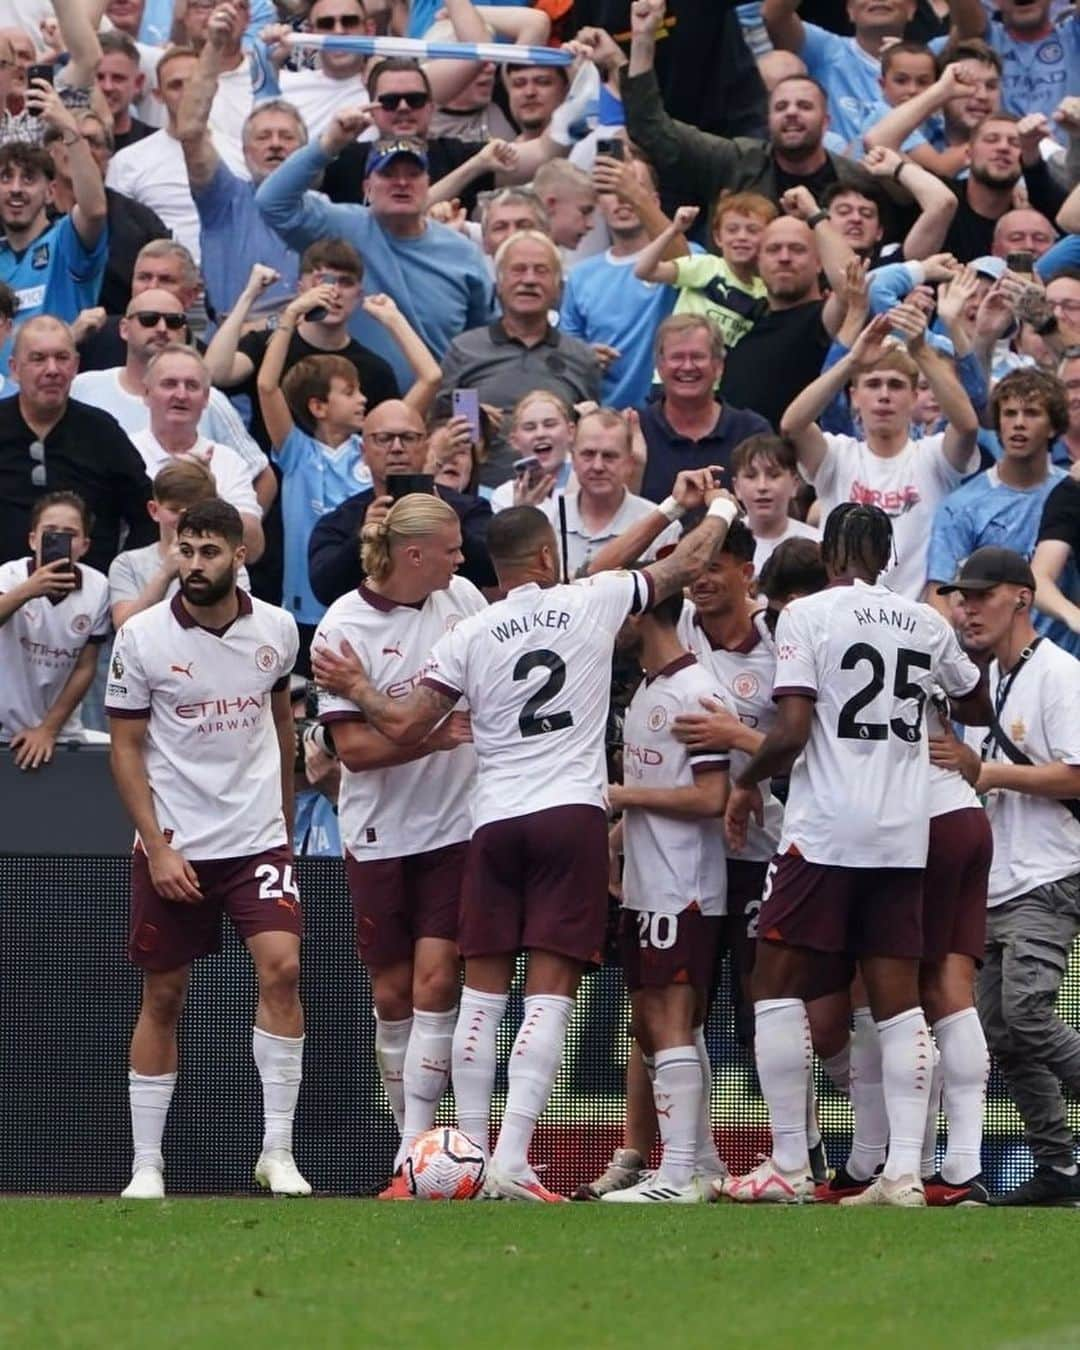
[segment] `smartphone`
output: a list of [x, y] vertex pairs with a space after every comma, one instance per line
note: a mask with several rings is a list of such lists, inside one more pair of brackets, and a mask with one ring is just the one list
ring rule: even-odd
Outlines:
[[405, 496], [415, 493], [435, 495], [434, 475], [419, 473], [404, 473], [402, 474], [388, 474], [386, 478], [387, 487], [390, 495], [395, 502]]
[[46, 529], [42, 532], [40, 545], [42, 566], [62, 560], [66, 560], [70, 568], [72, 561], [72, 553], [73, 537], [70, 533]]
[[598, 138], [596, 145], [596, 154], [622, 161], [625, 159], [625, 142], [620, 138]]
[[718, 487], [723, 486], [724, 473], [722, 468], [713, 466], [711, 470], [711, 477], [714, 485]]
[[479, 443], [481, 438], [479, 392], [475, 389], [460, 388], [452, 390], [452, 416], [465, 418], [469, 424], [470, 434], [474, 443]]
[[1033, 274], [1035, 257], [1031, 251], [1017, 251], [1006, 254], [1006, 266], [1008, 270], [1018, 274], [1028, 275]]
[[28, 83], [32, 86], [34, 80], [42, 80], [51, 86], [54, 82], [54, 66], [50, 64], [32, 64], [28, 67], [27, 74]]
[[540, 459], [535, 456], [527, 456], [515, 461], [512, 466], [512, 471], [516, 477], [525, 477], [529, 486], [534, 485], [543, 475], [544, 471]]

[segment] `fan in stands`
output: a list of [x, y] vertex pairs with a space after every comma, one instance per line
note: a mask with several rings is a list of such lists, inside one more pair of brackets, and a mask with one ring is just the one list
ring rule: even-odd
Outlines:
[[405, 1160], [404, 1170], [409, 1192], [416, 1199], [469, 1200], [479, 1195], [485, 1181], [486, 1167], [484, 1153], [480, 1146], [465, 1134], [453, 1128], [439, 1127], [421, 1134], [414, 1142]]

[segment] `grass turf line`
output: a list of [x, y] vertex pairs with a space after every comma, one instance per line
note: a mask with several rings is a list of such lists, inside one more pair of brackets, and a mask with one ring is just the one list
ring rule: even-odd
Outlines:
[[1080, 1345], [1074, 1294], [1080, 1232], [1074, 1211], [845, 1212], [835, 1208], [647, 1207], [412, 1204], [178, 1199], [162, 1203], [19, 1199], [0, 1201], [0, 1345], [19, 1349], [165, 1346], [172, 1350], [263, 1344], [281, 1350], [297, 1347], [466, 1347], [470, 1350], [529, 1350], [533, 1347], [753, 1347], [846, 1350], [958, 1350]]

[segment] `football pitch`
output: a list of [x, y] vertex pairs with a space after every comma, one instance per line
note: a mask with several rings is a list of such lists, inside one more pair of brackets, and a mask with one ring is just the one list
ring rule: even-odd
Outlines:
[[825, 1208], [747, 1210], [726, 1204], [694, 1207], [534, 1206], [512, 1204], [180, 1199], [144, 1204], [101, 1199], [4, 1199], [0, 1201], [0, 1347], [274, 1347], [440, 1348], [610, 1347], [744, 1347], [897, 1350], [1049, 1350], [1080, 1345], [1077, 1273], [1080, 1256], [1080, 1213], [1068, 1210], [1005, 1213], [987, 1210], [854, 1212]]

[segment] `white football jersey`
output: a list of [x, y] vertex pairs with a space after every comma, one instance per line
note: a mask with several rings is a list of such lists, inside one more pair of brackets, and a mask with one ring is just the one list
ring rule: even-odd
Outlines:
[[[959, 772], [943, 769], [931, 764], [929, 768], [929, 815], [931, 819], [953, 811], [981, 806], [979, 799], [972, 787]], [[928, 737], [941, 736], [947, 728], [945, 720], [934, 701], [926, 705], [926, 724]]]
[[[629, 806], [623, 816], [624, 867], [622, 904], [629, 909], [675, 914], [696, 903], [704, 915], [721, 916], [726, 912], [726, 858], [722, 819], [692, 819]], [[700, 710], [701, 697], [726, 702], [715, 681], [691, 653], [687, 654], [640, 683], [628, 708], [624, 724], [623, 775], [625, 785], [664, 789], [693, 786], [695, 771], [728, 769], [728, 754], [716, 751], [692, 751], [671, 734], [675, 717]]]
[[[343, 765], [338, 807], [343, 845], [360, 861], [417, 854], [469, 839], [471, 832], [471, 798], [477, 761], [472, 746], [461, 746], [451, 751], [439, 751], [405, 764], [353, 773]], [[312, 646], [340, 650], [343, 640], [354, 648], [375, 687], [392, 698], [403, 698], [416, 686], [435, 643], [469, 615], [488, 609], [482, 594], [467, 580], [455, 575], [447, 589], [435, 592], [419, 606], [396, 604], [363, 585], [334, 602], [320, 621]], [[319, 703], [320, 719], [326, 723], [365, 718], [361, 710], [349, 700], [322, 692]]]
[[458, 625], [437, 643], [423, 681], [455, 698], [463, 696], [471, 711], [473, 739], [478, 759], [478, 785], [474, 826], [570, 804], [603, 806], [606, 787], [605, 732], [609, 704], [613, 642], [627, 615], [649, 608], [652, 582], [644, 572], [605, 572], [570, 584], [543, 588], [534, 583], [516, 587], [501, 601]]
[[781, 614], [777, 628], [777, 663], [774, 697], [797, 693], [815, 699], [810, 738], [792, 771], [779, 853], [794, 845], [808, 862], [847, 867], [923, 868], [926, 863], [929, 821], [929, 765], [923, 722], [924, 705], [936, 684], [954, 698], [972, 693], [980, 673], [960, 648], [952, 629], [932, 607], [900, 597], [884, 586], [855, 581], [833, 584], [820, 593], [795, 600]]
[[[776, 710], [772, 695], [776, 663], [775, 644], [764, 622], [764, 611], [754, 614], [752, 634], [744, 644], [730, 650], [713, 644], [703, 627], [693, 604], [686, 600], [679, 622], [678, 637], [697, 657], [703, 667], [711, 671], [725, 694], [727, 703], [745, 725], [766, 735], [775, 721]], [[783, 806], [772, 793], [770, 779], [759, 783], [764, 805], [763, 825], [753, 819], [749, 822], [746, 843], [741, 850], [729, 852], [731, 857], [743, 861], [768, 861], [775, 854], [779, 841], [783, 817]], [[750, 758], [744, 751], [733, 750], [730, 755], [733, 778], [743, 771]]]
[[[0, 626], [0, 741], [8, 741], [15, 733], [39, 725], [56, 702], [87, 643], [101, 643], [107, 638], [110, 628], [107, 579], [95, 569], [79, 563], [77, 588], [55, 604], [45, 596], [28, 600]], [[20, 558], [0, 564], [0, 595], [27, 581], [33, 567], [33, 558]], [[80, 735], [81, 723], [77, 708], [61, 731], [61, 738]]]
[[[1060, 801], [1010, 790], [995, 790], [987, 794], [986, 805], [995, 843], [988, 893], [991, 907], [1025, 894], [1043, 884], [1080, 872], [1080, 824]], [[1002, 729], [1017, 748], [1038, 765], [1056, 762], [1080, 766], [1080, 661], [1046, 638], [1042, 640], [1014, 678], [1006, 676], [1005, 695], [997, 716]], [[990, 694], [997, 708], [1001, 673], [996, 659], [990, 666]], [[989, 742], [983, 757], [995, 762], [1011, 763], [995, 741]]]
[[238, 591], [239, 615], [224, 631], [200, 627], [186, 610], [179, 595], [131, 616], [116, 634], [106, 692], [106, 710], [110, 716], [149, 719], [143, 754], [158, 823], [176, 848], [191, 860], [245, 857], [288, 842], [282, 806], [281, 757], [271, 707], [271, 692], [285, 689], [299, 649], [296, 622], [285, 611]]

